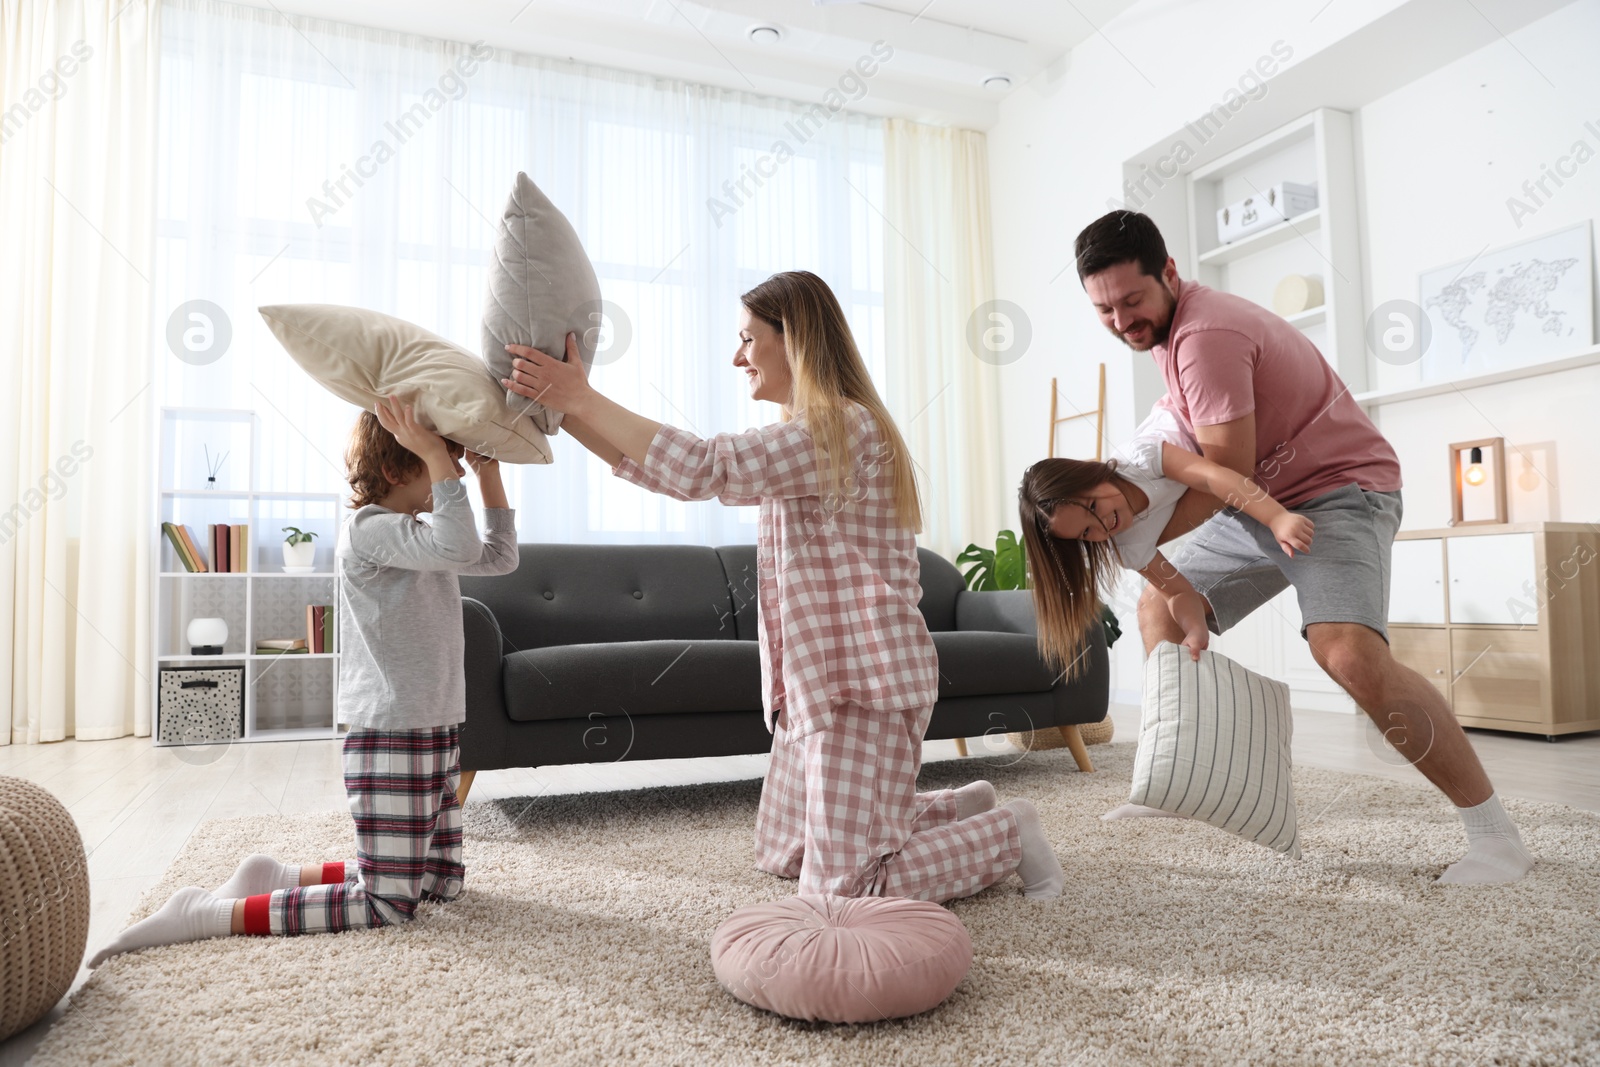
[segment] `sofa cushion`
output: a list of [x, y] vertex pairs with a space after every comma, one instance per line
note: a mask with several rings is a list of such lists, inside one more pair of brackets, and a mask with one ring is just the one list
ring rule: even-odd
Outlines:
[[[964, 586], [960, 572], [947, 560], [928, 549], [918, 548], [922, 593], [919, 606], [930, 632], [953, 631], [956, 627], [956, 601]], [[722, 561], [732, 603], [738, 638], [746, 640], [757, 639], [758, 590], [755, 545], [719, 546], [716, 551]]]
[[506, 713], [512, 721], [526, 722], [608, 716], [747, 711], [760, 715], [762, 705], [758, 648], [752, 643], [727, 640], [692, 641], [659, 640], [555, 646], [515, 652], [504, 658], [503, 673]]
[[956, 630], [956, 601], [966, 585], [960, 571], [950, 561], [926, 548], [918, 548], [922, 597], [919, 605], [930, 631], [937, 633]]
[[934, 632], [932, 636], [939, 660], [939, 698], [991, 695], [1048, 691], [1053, 687], [1055, 676], [1039, 657], [1035, 639], [1024, 635], [989, 632]]
[[556, 544], [521, 544], [517, 569], [505, 576], [461, 578], [461, 593], [488, 604], [500, 627], [506, 653], [547, 646], [655, 640], [731, 640], [734, 636], [733, 611], [721, 562], [713, 549], [699, 546], [639, 546]]

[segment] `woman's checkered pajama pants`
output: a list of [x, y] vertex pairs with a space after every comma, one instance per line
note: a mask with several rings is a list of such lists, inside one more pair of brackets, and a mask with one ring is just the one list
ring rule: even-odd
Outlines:
[[845, 706], [837, 709], [830, 727], [790, 743], [780, 722], [777, 727], [755, 827], [757, 867], [770, 873], [799, 880], [800, 894], [906, 897], [940, 902], [970, 895], [1010, 875], [1020, 860], [1020, 833], [1015, 814], [1001, 807], [958, 822], [953, 790], [916, 793], [923, 738], [932, 709], [928, 707], [886, 713]]

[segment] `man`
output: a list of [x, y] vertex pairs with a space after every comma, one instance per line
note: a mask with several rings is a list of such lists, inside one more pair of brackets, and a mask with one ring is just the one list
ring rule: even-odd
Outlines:
[[[1180, 500], [1161, 540], [1200, 529], [1171, 562], [1206, 599], [1209, 629], [1220, 634], [1292, 584], [1305, 622], [1302, 632], [1317, 662], [1365, 711], [1394, 746], [1458, 807], [1466, 828], [1469, 852], [1440, 876], [1440, 883], [1483, 884], [1518, 880], [1533, 862], [1458, 722], [1435, 687], [1391, 656], [1386, 633], [1392, 543], [1401, 519], [1400, 470], [1393, 450], [1313, 344], [1285, 320], [1246, 300], [1180, 279], [1157, 226], [1144, 214], [1119, 209], [1098, 219], [1079, 234], [1074, 248], [1079, 277], [1103, 324], [1133, 350], [1151, 352], [1168, 388], [1168, 403], [1208, 458], [1252, 478], [1283, 505], [1315, 521], [1311, 553], [1287, 558], [1263, 526], [1210, 495], [1191, 490]], [[1159, 643], [1184, 638], [1164, 604], [1146, 588], [1137, 611], [1147, 654]]]

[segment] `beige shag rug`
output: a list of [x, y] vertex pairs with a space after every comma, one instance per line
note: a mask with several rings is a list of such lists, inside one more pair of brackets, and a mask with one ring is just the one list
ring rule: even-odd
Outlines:
[[[1429, 883], [1463, 848], [1459, 821], [1437, 792], [1316, 769], [1295, 772], [1305, 858], [1296, 863], [1202, 825], [1167, 820], [1103, 823], [1097, 816], [1126, 798], [1133, 748], [1121, 743], [1097, 751], [1097, 774], [1077, 774], [1066, 751], [933, 764], [924, 773], [927, 787], [990, 777], [1003, 797], [1033, 797], [1069, 871], [1068, 894], [1057, 903], [1025, 901], [1014, 880], [952, 905], [973, 936], [972, 971], [946, 1005], [913, 1019], [856, 1027], [798, 1024], [743, 1006], [716, 985], [707, 956], [712, 931], [737, 906], [790, 894], [792, 886], [752, 870], [751, 835], [759, 782], [469, 804], [466, 822], [467, 895], [455, 904], [429, 907], [408, 927], [291, 939], [235, 938], [147, 951], [111, 960], [76, 994], [32, 1061], [36, 1066], [100, 1064], [616, 1064], [1051, 1064], [1600, 1064], [1600, 817], [1557, 806], [1508, 801], [1540, 863], [1528, 880], [1506, 888], [1440, 889]], [[351, 831], [347, 814], [259, 817], [205, 823], [137, 913], [142, 916], [182, 885], [216, 885], [252, 850], [305, 860], [345, 858]]]

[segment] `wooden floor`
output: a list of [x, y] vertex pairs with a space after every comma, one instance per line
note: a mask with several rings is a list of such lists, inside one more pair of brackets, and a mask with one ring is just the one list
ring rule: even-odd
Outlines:
[[[341, 810], [346, 806], [336, 740], [236, 745], [197, 750], [157, 749], [146, 739], [0, 746], [0, 774], [30, 779], [51, 791], [69, 808], [81, 831], [90, 864], [92, 910], [88, 950], [95, 951], [122, 927], [140, 895], [155, 884], [201, 821], [235, 816]], [[1501, 795], [1560, 803], [1600, 813], [1600, 733], [1576, 736], [1552, 745], [1541, 738], [1472, 731], [1472, 740]], [[765, 755], [483, 772], [474, 785], [471, 800], [758, 778], [765, 772]], [[1420, 783], [1420, 776], [1390, 751], [1364, 716], [1305, 711], [1295, 713], [1294, 761], [1299, 765], [1371, 774]], [[0, 1067], [24, 1064], [61, 1008], [51, 1018], [0, 1046]], [[1136, 737], [1138, 708], [1116, 704], [1111, 711], [1118, 741]], [[929, 742], [925, 751], [928, 761], [956, 757], [954, 741]], [[985, 754], [987, 741], [972, 739], [971, 755]], [[994, 755], [1013, 752], [1002, 738], [995, 742]]]

